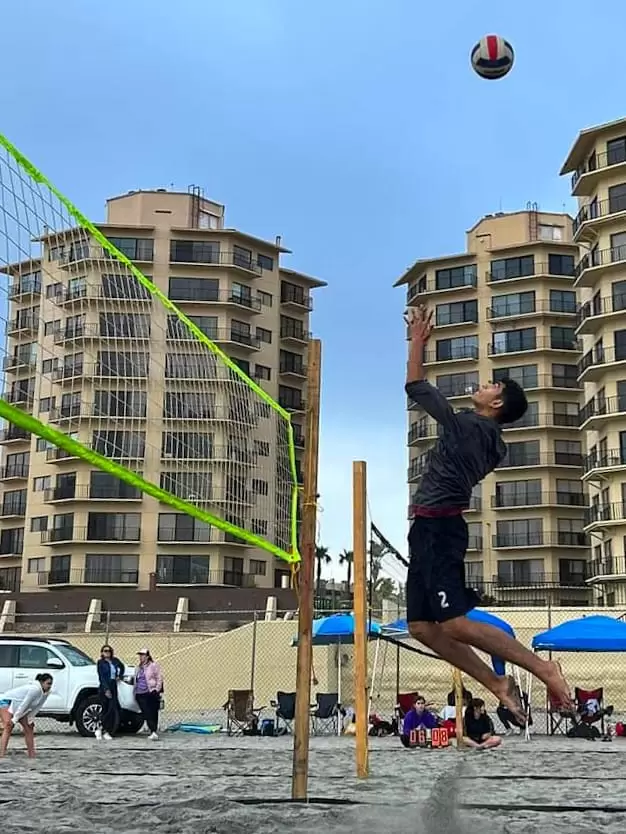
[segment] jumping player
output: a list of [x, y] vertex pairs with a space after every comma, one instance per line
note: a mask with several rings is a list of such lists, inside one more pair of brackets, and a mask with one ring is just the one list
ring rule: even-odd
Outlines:
[[543, 682], [566, 711], [572, 708], [570, 690], [558, 663], [542, 660], [504, 632], [488, 624], [471, 620], [465, 615], [479, 603], [478, 594], [466, 587], [464, 559], [468, 544], [468, 529], [462, 513], [468, 508], [472, 489], [501, 462], [507, 452], [502, 437], [502, 425], [516, 421], [525, 414], [528, 404], [523, 389], [513, 380], [503, 380], [481, 386], [473, 396], [474, 409], [455, 413], [443, 395], [424, 378], [424, 350], [433, 330], [432, 313], [420, 307], [410, 309], [404, 318], [409, 328], [410, 345], [406, 389], [407, 396], [440, 425], [441, 436], [432, 450], [415, 499], [414, 518], [409, 535], [410, 561], [407, 584], [407, 619], [412, 636], [433, 650], [450, 664], [469, 675], [491, 691], [519, 721], [525, 722], [524, 712], [513, 678], [497, 675], [470, 647], [476, 648], [527, 670]]

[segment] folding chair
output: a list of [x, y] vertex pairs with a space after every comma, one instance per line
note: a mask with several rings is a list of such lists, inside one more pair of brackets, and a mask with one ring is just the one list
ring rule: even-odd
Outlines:
[[409, 693], [398, 693], [398, 700], [395, 709], [395, 714], [399, 721], [402, 721], [413, 706], [417, 697], [419, 697], [419, 692], [411, 692]]
[[229, 690], [228, 695], [228, 699], [224, 707], [227, 713], [226, 726], [228, 736], [235, 735], [254, 734], [258, 731], [259, 716], [264, 707], [254, 709], [254, 695], [252, 690]]
[[570, 715], [562, 710], [561, 704], [552, 694], [548, 692], [547, 719], [548, 717], [548, 735], [554, 735], [559, 734], [566, 735], [569, 728]]
[[317, 693], [316, 698], [316, 705], [312, 706], [311, 718], [313, 733], [328, 731], [337, 735], [339, 727], [338, 725], [340, 710], [338, 693]]
[[277, 733], [280, 733], [281, 722], [286, 732], [292, 732], [292, 726], [295, 715], [296, 693], [288, 693], [279, 691], [276, 696], [276, 700], [271, 702], [271, 706], [276, 710], [276, 724], [275, 728]]
[[604, 708], [604, 693], [602, 687], [591, 690], [586, 690], [576, 687], [575, 690], [575, 699], [578, 713], [582, 722], [590, 726], [596, 723], [600, 724], [601, 733], [605, 736], [605, 716], [610, 716], [613, 712], [613, 707], [611, 706]]

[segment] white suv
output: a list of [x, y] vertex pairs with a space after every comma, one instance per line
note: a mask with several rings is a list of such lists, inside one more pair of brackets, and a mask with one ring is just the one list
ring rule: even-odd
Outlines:
[[[97, 729], [101, 710], [98, 694], [98, 679], [96, 663], [83, 652], [65, 640], [16, 636], [0, 636], [0, 695], [10, 689], [33, 681], [37, 673], [48, 672], [53, 675], [53, 687], [40, 716], [52, 718], [60, 722], [74, 725], [83, 737], [92, 737]], [[127, 674], [119, 684], [118, 691], [121, 710], [118, 732], [137, 733], [142, 727], [144, 722], [133, 693], [133, 674]]]

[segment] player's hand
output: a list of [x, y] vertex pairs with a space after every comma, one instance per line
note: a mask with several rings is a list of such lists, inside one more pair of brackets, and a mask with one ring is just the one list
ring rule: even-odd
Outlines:
[[410, 308], [405, 314], [404, 319], [408, 327], [409, 333], [409, 338], [413, 341], [418, 341], [424, 344], [428, 341], [432, 333], [433, 327], [432, 319], [433, 311], [429, 311], [423, 304], [418, 306]]

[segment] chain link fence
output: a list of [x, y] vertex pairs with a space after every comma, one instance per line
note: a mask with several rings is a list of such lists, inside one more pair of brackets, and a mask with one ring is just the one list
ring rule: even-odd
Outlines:
[[[274, 719], [277, 692], [295, 693], [297, 619], [265, 619], [265, 612], [231, 611], [198, 613], [196, 621], [186, 621], [174, 631], [175, 613], [117, 612], [103, 615], [86, 633], [87, 613], [21, 616], [1, 634], [66, 640], [94, 660], [99, 657], [102, 644], [109, 642], [132, 674], [139, 649], [147, 647], [163, 670], [165, 686], [164, 707], [161, 713], [161, 729], [183, 723], [226, 726], [226, 704], [230, 690], [250, 690], [261, 718]], [[369, 661], [371, 712], [390, 720], [400, 693], [419, 691], [436, 710], [442, 708], [452, 687], [452, 669], [444, 662], [415, 652], [387, 640], [372, 640], [369, 645]], [[626, 715], [626, 655], [616, 654], [571, 653], [558, 657], [571, 685], [587, 689], [604, 688], [605, 705], [614, 704], [616, 720]], [[349, 711], [354, 702], [353, 646], [339, 643], [313, 648], [312, 703], [320, 693], [338, 693], [341, 705]], [[513, 607], [497, 609], [497, 614], [512, 626], [519, 640], [529, 648], [535, 635], [568, 620], [597, 613], [619, 618], [621, 610], [602, 608]], [[545, 732], [546, 689], [535, 681], [531, 692], [536, 732]], [[76, 674], [70, 665], [66, 670], [53, 671], [59, 687], [66, 686], [69, 700], [73, 684], [64, 677]], [[484, 697], [491, 711], [495, 712], [494, 698], [469, 679], [466, 684], [476, 697]], [[63, 725], [47, 718], [38, 721], [38, 730], [63, 730]], [[6, 687], [10, 670], [0, 668], [0, 681]], [[33, 676], [43, 669], [31, 667]]]

